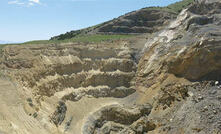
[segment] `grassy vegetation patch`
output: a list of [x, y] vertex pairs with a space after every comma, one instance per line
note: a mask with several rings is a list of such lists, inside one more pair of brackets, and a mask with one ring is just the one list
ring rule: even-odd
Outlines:
[[[136, 35], [83, 35], [81, 36], [77, 36], [69, 39], [61, 40], [41, 40], [31, 41], [23, 43], [17, 44], [6, 44], [9, 45], [18, 45], [35, 44], [52, 44], [69, 43], [73, 43], [77, 42], [82, 43], [80, 42], [87, 43], [99, 43], [104, 42], [117, 40], [129, 38], [134, 36]], [[0, 47], [1, 49], [1, 45]]]
[[[118, 34], [111, 35], [107, 35], [97, 34], [89, 35], [88, 32], [90, 32], [99, 27], [111, 21], [108, 21], [88, 28], [75, 31], [68, 32], [54, 37], [50, 39], [52, 40], [43, 40], [31, 41], [23, 43], [17, 44], [15, 45], [33, 44], [50, 44], [55, 43], [53, 44], [66, 43], [78, 42], [91, 43], [98, 43], [103, 42], [116, 40], [128, 38], [129, 38], [135, 35], [116, 35]], [[161, 10], [174, 13], [176, 14], [180, 13], [183, 9], [188, 7], [190, 4], [194, 2], [194, 0], [183, 0], [170, 5], [169, 5], [165, 7], [150, 7], [145, 9], [150, 10], [156, 9], [157, 10]], [[0, 54], [2, 49], [5, 45], [0, 45]], [[12, 44], [7, 44], [10, 45], [14, 45]]]
[[66, 40], [63, 41], [79, 42], [90, 42], [88, 43], [92, 42], [96, 43], [106, 41], [110, 41], [123, 39], [128, 38], [133, 36], [135, 35], [86, 35], [82, 36], [79, 36]]
[[194, 0], [183, 0], [178, 2], [177, 2], [173, 4], [171, 4], [165, 7], [151, 7], [146, 9], [150, 10], [154, 9], [158, 10], [161, 10], [174, 13], [177, 14], [179, 14], [183, 9], [187, 8], [190, 4], [194, 2]]
[[0, 48], [0, 55], [1, 57], [3, 47], [7, 46], [6, 45], [2, 45], [1, 43]]
[[167, 9], [171, 10], [176, 13], [178, 13], [182, 11], [182, 9], [187, 8], [190, 4], [194, 2], [194, 0], [182, 0], [184, 1], [177, 2], [166, 7]]

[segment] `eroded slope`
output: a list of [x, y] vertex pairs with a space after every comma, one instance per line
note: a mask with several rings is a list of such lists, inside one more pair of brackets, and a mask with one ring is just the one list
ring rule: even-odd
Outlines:
[[[132, 97], [136, 99], [134, 80], [137, 66], [136, 56], [139, 49], [131, 47], [133, 45], [123, 41], [118, 41], [113, 43], [99, 44], [66, 44], [36, 45], [14, 46], [7, 46], [2, 51], [2, 73], [8, 77], [12, 78], [13, 82], [19, 85], [18, 90], [21, 94], [24, 101], [21, 105], [24, 109], [28, 117], [39, 122], [44, 125], [42, 129], [50, 133], [87, 133], [83, 128], [86, 121], [89, 116], [93, 116], [93, 112], [101, 110], [104, 107], [110, 107], [114, 104], [121, 114], [126, 116], [128, 114], [121, 110], [124, 104], [123, 98], [135, 93]], [[32, 130], [14, 131], [18, 133], [33, 133], [34, 129]], [[139, 114], [135, 117], [139, 118], [143, 116], [143, 114]], [[152, 108], [148, 108], [149, 112]], [[23, 120], [27, 120], [25, 116]], [[136, 121], [135, 119], [130, 124]], [[16, 112], [19, 109], [15, 109]]]
[[[153, 131], [157, 133], [220, 133], [220, 128], [217, 124], [217, 120], [220, 116], [220, 110], [218, 106], [220, 103], [217, 98], [221, 95], [219, 94], [220, 68], [220, 56], [221, 52], [220, 37], [221, 20], [220, 16], [221, 12], [220, 8], [221, 6], [220, 2], [214, 1], [203, 1], [203, 0], [182, 11], [175, 21], [172, 21], [166, 29], [154, 34], [152, 38], [147, 42], [143, 52], [144, 55], [139, 63], [138, 70], [138, 75], [136, 84], [138, 84], [138, 89], [146, 94], [140, 100], [141, 103], [146, 102], [152, 102], [153, 106], [153, 109], [149, 117], [158, 122], [159, 128]], [[207, 113], [207, 116], [203, 111], [204, 107], [212, 107], [215, 111], [215, 113]], [[211, 97], [211, 94], [205, 91], [213, 92]], [[209, 98], [214, 99], [213, 103]], [[214, 121], [210, 121], [212, 117]]]

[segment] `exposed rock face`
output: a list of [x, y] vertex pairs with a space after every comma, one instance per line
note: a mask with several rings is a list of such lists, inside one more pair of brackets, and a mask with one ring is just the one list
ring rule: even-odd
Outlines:
[[[153, 109], [149, 117], [165, 127], [156, 128], [153, 132], [160, 133], [217, 133], [221, 132], [220, 128], [212, 126], [217, 126], [217, 120], [221, 113], [216, 113], [216, 117], [211, 113], [211, 117], [207, 117], [197, 109], [203, 109], [202, 100], [206, 100], [209, 102], [205, 105], [211, 105], [215, 109], [219, 109], [216, 104], [207, 100], [211, 96], [204, 91], [207, 90], [211, 90], [215, 88], [210, 84], [206, 84], [202, 81], [219, 81], [221, 78], [221, 73], [220, 69], [221, 65], [221, 39], [220, 30], [221, 12], [220, 8], [221, 4], [220, 2], [199, 1], [199, 3], [193, 4], [190, 8], [183, 10], [176, 20], [171, 22], [167, 28], [153, 35], [146, 44], [143, 53], [144, 55], [138, 65], [137, 90], [140, 90], [146, 93], [141, 101], [152, 102], [153, 104]], [[218, 98], [217, 89], [216, 89], [211, 93], [214, 93], [212, 99]], [[214, 122], [208, 120], [212, 120], [210, 118], [214, 118]], [[196, 84], [199, 86], [194, 86]]]
[[100, 27], [99, 26], [98, 32], [105, 33], [152, 33], [159, 30], [163, 25], [168, 24], [169, 20], [174, 19], [176, 15], [172, 13], [164, 11], [159, 10], [143, 9], [125, 15], [118, 18]]
[[[27, 66], [23, 65], [20, 59], [15, 59], [21, 56], [20, 54], [16, 55], [12, 48], [6, 48], [3, 54], [6, 60], [3, 64], [7, 67], [13, 69], [17, 69], [16, 74], [12, 74], [22, 85], [28, 88], [33, 89], [36, 95], [53, 96], [56, 92], [65, 90], [69, 88], [69, 94], [90, 95], [96, 97], [109, 97], [113, 96], [118, 97], [124, 97], [131, 93], [135, 91], [130, 83], [135, 75], [136, 68], [136, 64], [131, 57], [133, 53], [129, 48], [118, 49], [104, 48], [96, 48], [96, 46], [90, 46], [92, 47], [77, 45], [73, 47], [69, 45], [64, 47], [56, 46], [51, 46], [49, 49], [41, 48], [39, 50], [35, 50], [35, 48], [28, 48], [29, 53], [28, 55], [34, 58], [29, 60], [29, 56], [25, 61], [33, 66]], [[18, 61], [19, 66], [14, 66], [14, 62], [10, 61]], [[34, 57], [35, 54], [41, 54], [37, 57]], [[122, 54], [126, 49], [126, 52], [123, 56]], [[101, 89], [100, 86], [104, 86]], [[94, 95], [98, 93], [99, 95]], [[102, 96], [102, 92], [104, 93]]]
[[[8, 46], [3, 49], [1, 60], [1, 67], [4, 75], [8, 75], [12, 81], [0, 78], [0, 87], [5, 88], [0, 90], [0, 105], [4, 110], [0, 110], [0, 132], [9, 133], [27, 134], [31, 133], [58, 134], [64, 133], [71, 134], [75, 133], [90, 134], [134, 134], [153, 133], [172, 134], [183, 133], [187, 134], [192, 133], [215, 133], [219, 134], [221, 131], [220, 122], [221, 112], [220, 105], [221, 93], [220, 89], [221, 71], [221, 2], [214, 0], [210, 1], [204, 0], [200, 0], [181, 12], [179, 16], [164, 29], [151, 35], [140, 53], [141, 49], [129, 41], [119, 41], [107, 44], [64, 44], [13, 46]], [[142, 17], [146, 18], [151, 17], [135, 12], [133, 16], [123, 16], [122, 21], [114, 22], [111, 30], [115, 26], [120, 26], [115, 29], [122, 27], [120, 23], [129, 25], [133, 23], [139, 24], [141, 23], [130, 21], [138, 17]], [[162, 17], [166, 17], [167, 13], [163, 16], [157, 12], [152, 12], [158, 21]], [[139, 63], [136, 60], [141, 56]], [[109, 29], [104, 27], [103, 31]], [[21, 119], [19, 115], [23, 115]]]
[[142, 74], [148, 74], [153, 72], [158, 73], [163, 71], [168, 72], [180, 77], [184, 77], [189, 80], [210, 79], [216, 79], [217, 73], [219, 74], [220, 68], [220, 19], [220, 15], [221, 11], [219, 9], [220, 3], [205, 4], [203, 3], [194, 5], [188, 9], [183, 11], [178, 17], [177, 20], [173, 21], [168, 27], [168, 28], [156, 34], [154, 38], [149, 41], [146, 45], [146, 49], [145, 50], [146, 54], [143, 59], [147, 62], [140, 62], [144, 65], [139, 66]]
[[[220, 12], [221, 3], [214, 3], [210, 4], [203, 4], [195, 5], [187, 11], [194, 14], [187, 20], [186, 33], [184, 37], [190, 39], [190, 42], [186, 46], [190, 43], [189, 47], [183, 49], [183, 52], [180, 52], [178, 56], [169, 63], [169, 71], [179, 76], [183, 76], [190, 80], [207, 79], [215, 79], [213, 80], [219, 79], [220, 69], [220, 47], [221, 49], [220, 42], [220, 20], [221, 20], [220, 16], [221, 10]], [[184, 39], [180, 39], [177, 43], [178, 43]], [[197, 13], [197, 10], [202, 11]], [[192, 36], [195, 39], [191, 39]], [[180, 60], [182, 56], [182, 61]]]
[[131, 132], [135, 133], [140, 130], [136, 130], [139, 129], [139, 123], [144, 125], [140, 125], [142, 127], [144, 127], [145, 131], [143, 129], [142, 132], [146, 132], [154, 128], [149, 126], [149, 122], [141, 122], [145, 120], [142, 119], [138, 120], [139, 118], [149, 114], [152, 108], [151, 105], [143, 105], [132, 108], [125, 108], [121, 106], [117, 105], [110, 105], [112, 106], [107, 106], [102, 108], [98, 111], [92, 114], [88, 119], [83, 129], [83, 133], [85, 134], [89, 134], [94, 133], [94, 134], [105, 133], [120, 133]]
[[145, 9], [138, 10], [124, 15], [110, 21], [101, 24], [97, 26], [80, 30], [68, 32], [64, 34], [59, 35], [52, 38], [53, 39], [61, 40], [71, 38], [76, 36], [78, 35], [103, 34], [135, 34], [148, 33], [152, 33], [157, 31], [161, 29], [168, 24], [170, 20], [172, 20], [176, 18], [177, 14], [165, 10], [150, 8], [143, 8]]
[[[102, 111], [103, 107], [110, 109], [112, 104], [118, 104], [112, 111], [113, 116], [116, 120], [113, 120], [113, 124], [117, 123], [120, 125], [124, 125], [124, 123], [116, 121], [119, 116], [115, 115], [116, 109], [120, 109], [119, 118], [122, 114], [122, 121], [126, 116], [130, 121], [128, 125], [136, 121], [144, 115], [142, 112], [146, 110], [150, 111], [151, 108], [143, 108], [134, 115], [134, 119], [130, 119], [130, 111], [124, 110], [121, 103], [128, 96], [135, 93], [134, 79], [137, 66], [137, 62], [134, 57], [136, 52], [138, 51], [137, 48], [131, 48], [132, 44], [126, 44], [129, 42], [121, 41], [110, 44], [74, 44], [46, 45], [12, 46], [8, 46], [3, 49], [2, 54], [2, 66], [5, 70], [7, 75], [11, 77], [15, 83], [19, 85], [19, 90], [23, 96], [27, 96], [28, 103], [25, 107], [27, 114], [31, 116], [33, 114], [34, 118], [40, 122], [45, 122], [41, 125], [49, 133], [79, 133], [84, 125], [84, 118], [88, 118], [91, 112], [95, 111]], [[109, 121], [110, 116], [108, 119], [104, 118], [102, 122]], [[23, 130], [33, 134], [32, 130]], [[115, 43], [120, 43], [116, 47]], [[95, 127], [93, 128], [96, 130], [99, 128]], [[120, 113], [122, 109], [124, 113]], [[39, 132], [35, 130], [37, 134]]]
[[61, 125], [65, 118], [66, 113], [67, 109], [67, 108], [64, 102], [60, 101], [59, 102], [59, 103], [57, 107], [56, 106], [56, 110], [51, 116], [51, 120], [56, 126]]

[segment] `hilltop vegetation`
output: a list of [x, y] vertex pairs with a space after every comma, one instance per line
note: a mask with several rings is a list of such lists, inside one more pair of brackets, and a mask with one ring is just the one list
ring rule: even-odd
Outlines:
[[[193, 0], [185, 0], [172, 4], [165, 7], [150, 7], [128, 13], [112, 20], [93, 26], [83, 29], [72, 31], [53, 37], [49, 40], [41, 40], [31, 41], [23, 43], [19, 43], [19, 44], [20, 45], [31, 44], [51, 44], [76, 42], [91, 43], [96, 43], [116, 40], [129, 38], [139, 34], [146, 33], [151, 33], [160, 30], [161, 26], [165, 24], [166, 25], [170, 20], [175, 18], [180, 11], [188, 6], [195, 1]], [[5, 46], [6, 45], [1, 45], [0, 50]], [[9, 45], [19, 45], [18, 44], [6, 44]]]
[[183, 10], [181, 9], [187, 8], [190, 4], [194, 2], [194, 0], [182, 0], [184, 1], [177, 2], [166, 7], [164, 8], [167, 9], [173, 12], [178, 14], [179, 13]]
[[71, 31], [51, 38], [51, 40], [61, 40], [70, 39], [74, 37], [81, 36], [97, 34], [134, 34], [151, 33], [159, 30], [162, 26], [166, 25], [169, 20], [173, 19], [177, 18], [176, 17], [182, 9], [187, 8], [190, 4], [194, 2], [194, 0], [185, 0], [172, 4], [165, 7], [150, 7], [128, 13], [112, 20], [90, 27], [83, 29]]
[[45, 40], [33, 41], [22, 43], [23, 44], [43, 44], [60, 43], [67, 43], [74, 42], [91, 43], [98, 43], [102, 42], [111, 41], [122, 39], [128, 38], [133, 36], [135, 35], [101, 35], [98, 34], [94, 35], [87, 35], [77, 36], [69, 39], [59, 40]]
[[188, 6], [194, 2], [194, 0], [184, 0], [177, 2], [173, 4], [169, 5], [165, 7], [150, 7], [145, 9], [151, 10], [156, 9], [157, 10], [161, 10], [174, 13], [177, 14], [179, 14], [182, 10], [183, 9], [187, 8]]

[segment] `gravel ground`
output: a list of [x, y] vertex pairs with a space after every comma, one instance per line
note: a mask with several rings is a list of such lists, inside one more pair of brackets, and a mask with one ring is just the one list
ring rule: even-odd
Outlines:
[[189, 87], [189, 93], [188, 91], [189, 96], [185, 101], [179, 102], [178, 102], [174, 108], [173, 112], [170, 112], [168, 117], [167, 118], [167, 122], [169, 119], [169, 123], [165, 123], [166, 125], [162, 128], [162, 132], [170, 133], [174, 134], [175, 133], [181, 133], [190, 134], [194, 133], [205, 134], [221, 134], [221, 86], [217, 83], [219, 82], [204, 82], [202, 83], [197, 83], [192, 86]]

